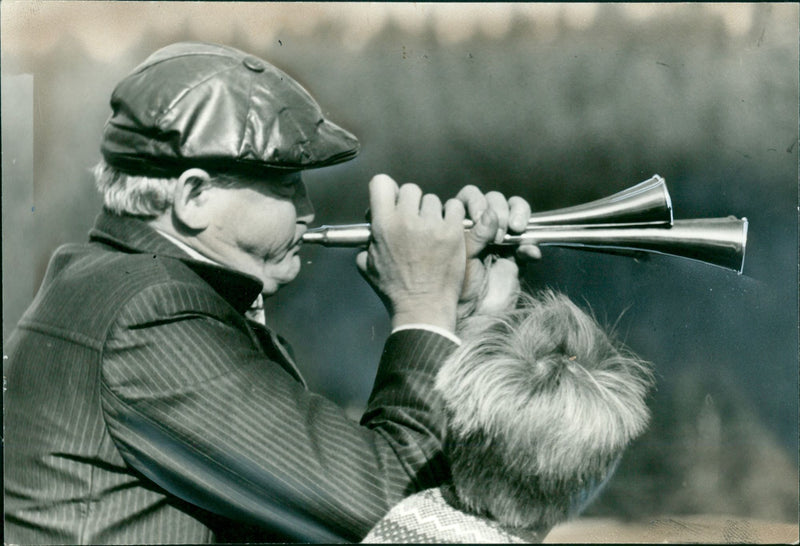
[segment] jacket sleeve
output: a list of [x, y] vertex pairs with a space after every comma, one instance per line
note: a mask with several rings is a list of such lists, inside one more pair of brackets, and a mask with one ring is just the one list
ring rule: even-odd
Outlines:
[[368, 408], [360, 424], [352, 421], [334, 404], [310, 392], [264, 354], [238, 313], [196, 286], [169, 283], [144, 289], [125, 306], [108, 335], [103, 354], [101, 396], [108, 429], [126, 463], [170, 493], [221, 516], [266, 527], [298, 541], [317, 542], [360, 540], [394, 503], [413, 491], [437, 484], [446, 473], [440, 454], [442, 428], [432, 388], [434, 375], [455, 344], [446, 338], [421, 329], [395, 332], [387, 341]]

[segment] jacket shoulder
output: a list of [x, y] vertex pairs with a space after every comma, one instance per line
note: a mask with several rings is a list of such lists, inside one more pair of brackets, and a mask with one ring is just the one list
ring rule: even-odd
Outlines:
[[45, 327], [86, 337], [100, 341], [120, 313], [138, 294], [151, 293], [154, 304], [159, 304], [159, 291], [173, 295], [164, 301], [173, 306], [198, 306], [207, 312], [222, 311], [229, 307], [206, 281], [180, 260], [156, 254], [136, 254], [110, 250], [94, 244], [64, 246], [58, 249], [52, 258], [41, 287], [33, 303], [21, 321], [21, 325]]

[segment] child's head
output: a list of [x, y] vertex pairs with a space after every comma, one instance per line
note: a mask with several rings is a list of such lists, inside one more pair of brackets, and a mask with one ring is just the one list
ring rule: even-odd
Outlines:
[[564, 296], [547, 291], [536, 297], [523, 295], [517, 308], [501, 314], [470, 317], [461, 325], [463, 343], [441, 368], [436, 385], [443, 398], [448, 421], [444, 452], [451, 464], [454, 488], [464, 509], [515, 527], [550, 527], [578, 512], [609, 476], [628, 443], [645, 430], [649, 417], [645, 399], [653, 383], [650, 366], [612, 340], [594, 320]]

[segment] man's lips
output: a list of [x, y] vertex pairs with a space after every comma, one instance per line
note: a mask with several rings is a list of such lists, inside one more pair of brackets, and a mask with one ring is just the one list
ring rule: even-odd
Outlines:
[[294, 256], [299, 254], [302, 244], [302, 239], [297, 239], [290, 244], [286, 251], [286, 256]]
[[295, 237], [293, 241], [291, 246], [294, 248], [298, 248], [302, 245], [303, 241], [303, 236], [308, 230], [307, 226], [301, 224], [301, 227], [296, 230]]

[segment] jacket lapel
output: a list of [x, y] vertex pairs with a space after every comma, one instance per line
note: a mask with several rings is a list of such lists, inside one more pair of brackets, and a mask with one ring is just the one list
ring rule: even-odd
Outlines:
[[296, 365], [290, 346], [279, 336], [265, 326], [252, 320], [247, 321], [261, 347], [269, 358], [278, 363], [293, 377], [302, 384], [304, 388], [308, 388], [306, 382]]

